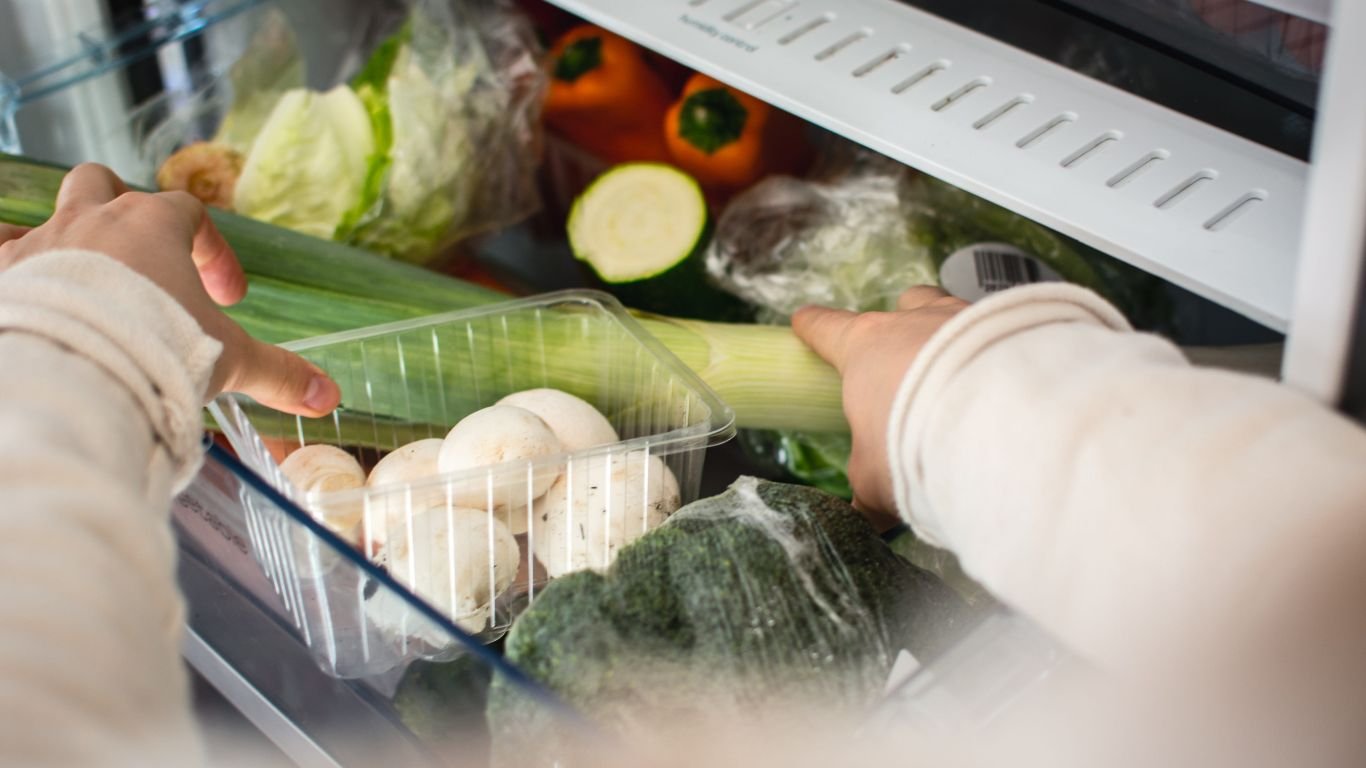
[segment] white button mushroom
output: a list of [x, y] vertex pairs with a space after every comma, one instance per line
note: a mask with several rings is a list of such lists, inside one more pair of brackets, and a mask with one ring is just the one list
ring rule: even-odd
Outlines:
[[[478, 510], [433, 505], [417, 510], [411, 517], [411, 529], [393, 530], [388, 545], [388, 570], [392, 576], [468, 632], [480, 632], [486, 627], [493, 601], [511, 586], [518, 571], [519, 549], [513, 536], [501, 522]], [[366, 614], [375, 624], [388, 631], [427, 639], [437, 645], [444, 645], [444, 640], [431, 624], [400, 600], [381, 589], [367, 601]]]
[[612, 456], [610, 465], [605, 461], [584, 462], [574, 466], [553, 485], [542, 500], [533, 505], [531, 540], [537, 557], [552, 578], [583, 568], [601, 569], [607, 567], [621, 549], [647, 531], [662, 523], [680, 504], [680, 491], [675, 477], [661, 459], [635, 450], [629, 454]]
[[444, 499], [444, 491], [435, 481], [439, 474], [437, 460], [444, 441], [440, 438], [429, 438], [411, 442], [399, 447], [382, 458], [371, 471], [365, 485], [378, 490], [370, 494], [370, 503], [365, 515], [363, 530], [366, 544], [363, 548], [371, 558], [380, 563], [387, 562], [384, 550], [390, 529], [402, 526], [409, 509], [428, 505]]
[[[357, 489], [365, 484], [365, 471], [350, 453], [334, 446], [323, 444], [304, 445], [292, 452], [279, 464], [281, 472], [291, 485], [304, 496], [304, 505], [313, 517], [354, 546], [359, 545], [363, 512], [363, 501], [358, 495], [339, 500], [326, 498], [331, 494]], [[309, 535], [305, 529], [294, 532], [296, 561], [310, 562], [304, 556], [307, 550]]]
[[312, 444], [303, 446], [289, 454], [280, 465], [280, 470], [293, 486], [308, 496], [362, 487], [366, 481], [365, 471], [353, 456], [340, 448], [324, 444]]
[[382, 458], [371, 471], [365, 484], [371, 487], [378, 487], [404, 483], [415, 483], [434, 478], [438, 475], [438, 458], [444, 441], [440, 438], [428, 438], [408, 443], [394, 450]]
[[543, 420], [560, 441], [566, 451], [576, 451], [619, 442], [619, 436], [611, 424], [594, 406], [575, 396], [556, 389], [541, 388], [518, 392], [505, 397], [497, 404], [516, 406], [532, 412]]
[[[462, 419], [447, 435], [438, 456], [438, 469], [443, 474], [513, 462], [531, 461], [563, 452], [563, 446], [543, 420], [528, 410], [510, 405], [494, 405], [475, 412]], [[488, 508], [488, 483], [481, 481], [462, 483], [452, 488], [452, 499], [456, 506], [484, 509]], [[501, 472], [495, 475], [494, 506], [511, 505], [519, 485], [525, 487], [526, 479], [515, 472]], [[540, 497], [559, 475], [557, 468], [535, 472], [531, 480], [531, 498]]]

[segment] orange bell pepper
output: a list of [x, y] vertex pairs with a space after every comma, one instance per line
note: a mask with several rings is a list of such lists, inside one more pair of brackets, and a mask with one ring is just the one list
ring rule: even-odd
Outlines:
[[668, 161], [668, 150], [658, 128], [671, 100], [668, 90], [660, 76], [649, 67], [640, 48], [618, 36], [592, 25], [581, 25], [570, 30], [557, 40], [549, 55], [550, 81], [544, 106], [545, 121], [553, 131], [606, 162], [613, 164], [630, 161]]
[[800, 120], [749, 95], [698, 73], [688, 81], [680, 99], [673, 104], [665, 117], [665, 134], [673, 164], [690, 174], [705, 188], [713, 192], [738, 191], [773, 173], [797, 173], [805, 165], [808, 154]]

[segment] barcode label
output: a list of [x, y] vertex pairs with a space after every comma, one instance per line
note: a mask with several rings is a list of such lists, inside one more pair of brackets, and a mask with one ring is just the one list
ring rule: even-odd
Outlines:
[[940, 267], [940, 281], [943, 288], [954, 296], [970, 302], [1014, 286], [1062, 280], [1062, 276], [1039, 259], [1013, 245], [992, 242], [971, 244], [952, 253]]
[[977, 249], [972, 252], [979, 287], [987, 293], [992, 293], [1017, 285], [1038, 282], [1040, 278], [1036, 260], [1009, 251], [982, 249]]

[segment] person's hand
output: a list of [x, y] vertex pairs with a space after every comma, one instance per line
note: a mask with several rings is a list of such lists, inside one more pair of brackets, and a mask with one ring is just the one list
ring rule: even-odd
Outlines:
[[921, 286], [906, 290], [899, 298], [897, 312], [873, 312], [860, 314], [821, 307], [803, 307], [792, 318], [794, 332], [841, 373], [843, 385], [843, 407], [852, 432], [852, 449], [848, 473], [855, 496], [855, 506], [873, 519], [897, 513], [886, 447], [888, 425], [896, 391], [918, 352], [938, 329], [968, 304], [933, 287]]
[[64, 179], [57, 198], [55, 212], [47, 222], [32, 229], [0, 225], [0, 271], [45, 251], [63, 248], [86, 249], [103, 253], [153, 281], [184, 307], [206, 333], [221, 342], [224, 348], [211, 378], [208, 395], [226, 391], [242, 392], [275, 409], [308, 416], [322, 416], [335, 408], [341, 396], [337, 385], [315, 366], [294, 354], [252, 338], [214, 305], [230, 305], [244, 298], [248, 284], [236, 256], [213, 224], [202, 203], [185, 192], [133, 193], [110, 169], [91, 163], [75, 167]]

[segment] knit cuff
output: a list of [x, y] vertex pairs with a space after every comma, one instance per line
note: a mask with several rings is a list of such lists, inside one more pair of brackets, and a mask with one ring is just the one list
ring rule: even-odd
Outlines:
[[1120, 331], [1132, 330], [1126, 319], [1111, 305], [1089, 290], [1063, 283], [1046, 283], [1010, 289], [983, 299], [962, 312], [939, 329], [920, 352], [904, 378], [895, 397], [886, 439], [896, 503], [902, 517], [929, 543], [943, 547], [943, 538], [924, 490], [922, 457], [929, 447], [924, 444], [925, 430], [941, 394], [952, 385], [953, 378], [987, 348], [1018, 333], [1049, 324], [1078, 322], [1101, 326]]
[[165, 446], [175, 467], [174, 486], [179, 491], [192, 479], [202, 459], [202, 410], [208, 384], [223, 345], [203, 332], [193, 317], [176, 301], [152, 281], [97, 251], [54, 250], [31, 257], [0, 273], [0, 331], [20, 331], [46, 338], [97, 363], [132, 394], [146, 415], [156, 437]]

